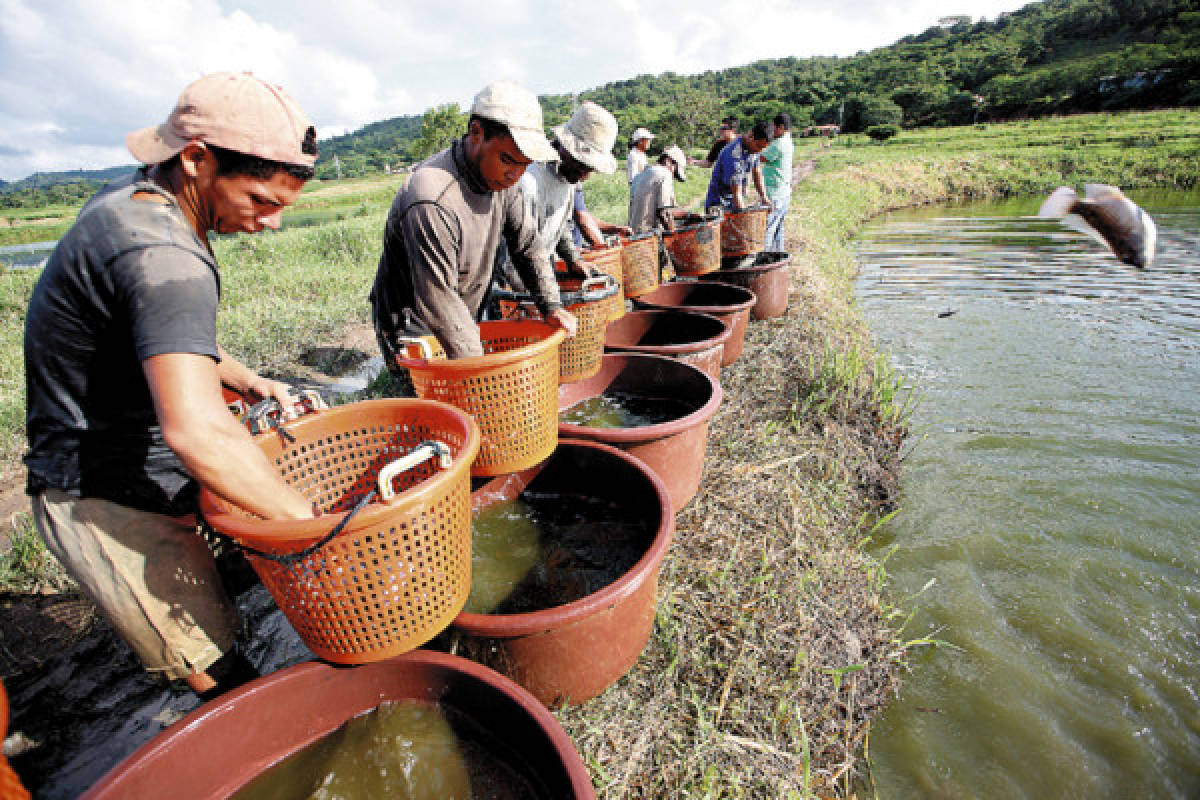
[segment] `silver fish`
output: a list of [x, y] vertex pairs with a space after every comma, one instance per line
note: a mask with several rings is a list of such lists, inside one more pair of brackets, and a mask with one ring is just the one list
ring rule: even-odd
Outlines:
[[1157, 235], [1156, 225], [1148, 214], [1124, 195], [1116, 186], [1098, 184], [1085, 184], [1085, 197], [1081, 199], [1074, 190], [1068, 187], [1059, 187], [1048, 197], [1039, 210], [1039, 217], [1061, 218], [1063, 224], [1088, 235], [1099, 242], [1108, 246], [1119, 260], [1139, 268], [1149, 267], [1154, 260]]

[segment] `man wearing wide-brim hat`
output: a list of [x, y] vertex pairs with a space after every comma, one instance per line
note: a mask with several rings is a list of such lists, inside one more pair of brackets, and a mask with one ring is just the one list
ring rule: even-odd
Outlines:
[[617, 169], [617, 163], [611, 152], [617, 136], [617, 122], [611, 113], [593, 102], [584, 102], [567, 122], [554, 128], [556, 160], [536, 162], [528, 168], [518, 184], [526, 205], [536, 222], [539, 240], [545, 248], [561, 257], [571, 271], [591, 275], [591, 269], [581, 258], [574, 241], [572, 225], [575, 189], [594, 171], [611, 174]]
[[34, 521], [44, 541], [152, 673], [185, 682], [203, 698], [256, 676], [235, 646], [236, 615], [193, 517], [196, 489], [201, 485], [248, 512], [271, 520], [312, 518], [310, 499], [289, 486], [224, 404], [222, 385], [256, 399], [273, 397], [290, 409], [295, 400], [287, 386], [254, 373], [216, 344], [216, 317], [221, 285], [208, 233], [252, 233], [280, 226], [281, 211], [296, 200], [317, 158], [316, 133], [301, 109], [282, 89], [245, 72], [206, 75], [184, 89], [166, 122], [128, 134], [127, 147], [144, 166], [105, 187], [89, 200], [50, 256], [29, 303], [25, 333], [28, 452], [25, 457]]
[[638, 127], [630, 137], [630, 148], [627, 158], [627, 180], [631, 185], [634, 180], [648, 165], [647, 151], [651, 142], [656, 136], [644, 127]]
[[489, 294], [497, 250], [503, 242], [543, 317], [574, 335], [576, 318], [562, 306], [547, 250], [538, 238], [536, 223], [515, 185], [532, 162], [559, 157], [545, 136], [541, 108], [535, 95], [510, 81], [495, 81], [482, 89], [473, 100], [466, 134], [448, 148], [422, 162], [396, 196], [386, 221], [383, 251], [370, 297], [377, 336], [386, 364], [404, 384], [404, 376], [395, 363], [400, 337], [433, 333], [451, 359], [483, 355], [478, 324]]

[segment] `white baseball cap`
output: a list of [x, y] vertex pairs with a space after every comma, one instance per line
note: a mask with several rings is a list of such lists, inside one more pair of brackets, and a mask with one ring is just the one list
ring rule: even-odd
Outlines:
[[631, 136], [631, 141], [636, 142], [645, 139], [651, 140], [655, 138], [655, 135], [643, 127], [640, 127], [635, 130]]
[[500, 80], [488, 84], [474, 98], [470, 113], [505, 125], [521, 153], [533, 161], [558, 161], [558, 155], [544, 133], [542, 109], [535, 94], [511, 81]]

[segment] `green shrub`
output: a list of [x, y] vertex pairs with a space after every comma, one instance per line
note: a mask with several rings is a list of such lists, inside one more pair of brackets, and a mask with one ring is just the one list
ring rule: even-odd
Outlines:
[[884, 124], [882, 125], [876, 125], [869, 127], [865, 130], [866, 135], [877, 142], [882, 142], [897, 135], [900, 130], [899, 126], [892, 124]]

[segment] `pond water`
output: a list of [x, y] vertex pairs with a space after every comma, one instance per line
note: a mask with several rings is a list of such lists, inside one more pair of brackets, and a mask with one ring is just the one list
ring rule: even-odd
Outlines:
[[896, 213], [872, 225], [860, 239], [859, 303], [882, 351], [890, 354], [921, 397], [906, 459], [900, 512], [876, 540], [876, 555], [887, 554], [894, 601], [915, 612], [903, 638], [932, 637], [954, 645], [914, 649], [901, 692], [871, 732], [870, 754], [878, 797], [1200, 797], [1200, 557], [1195, 541], [1200, 524], [1200, 193], [1132, 193], [1159, 224], [1158, 260], [1150, 271], [1124, 266], [1093, 240], [1035, 215], [1041, 199]]
[[56, 245], [58, 241], [45, 241], [25, 244], [0, 246], [0, 267], [20, 269], [39, 268], [44, 267], [46, 261]]

